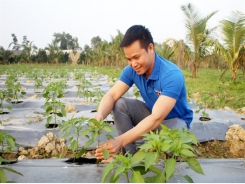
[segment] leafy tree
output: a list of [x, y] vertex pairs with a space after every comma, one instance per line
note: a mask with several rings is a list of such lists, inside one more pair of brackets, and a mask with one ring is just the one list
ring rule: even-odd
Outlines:
[[54, 40], [57, 44], [61, 44], [59, 45], [59, 49], [63, 50], [72, 49], [74, 50], [75, 48], [79, 48], [78, 39], [77, 37], [73, 38], [69, 33], [62, 32], [64, 33], [55, 33], [53, 34], [54, 38]]
[[194, 56], [193, 69], [193, 77], [197, 77], [197, 69], [199, 61], [202, 55], [202, 50], [203, 40], [205, 37], [206, 26], [208, 21], [213, 15], [217, 13], [217, 11], [215, 11], [210, 14], [204, 18], [200, 18], [199, 13], [198, 11], [195, 11], [193, 6], [190, 3], [186, 6], [181, 6], [182, 11], [183, 11], [186, 16], [186, 24], [185, 24], [188, 31], [187, 34], [186, 38], [189, 43], [191, 44]]
[[51, 64], [55, 64], [53, 63], [57, 64], [59, 62], [58, 58], [59, 60], [60, 55], [64, 54], [63, 53], [59, 48], [57, 45], [57, 44], [58, 43], [53, 40], [51, 44], [48, 44], [48, 47], [45, 47], [45, 50], [47, 50], [48, 54], [47, 53], [48, 57], [48, 62], [50, 62]]
[[34, 42], [30, 42], [29, 39], [28, 41], [26, 36], [25, 36], [23, 36], [23, 42], [21, 46], [23, 47], [23, 50], [21, 54], [21, 60], [23, 61], [27, 61], [25, 62], [29, 63], [33, 62], [31, 60], [31, 56], [36, 52], [37, 48], [33, 43]]
[[40, 63], [47, 63], [48, 61], [48, 59], [46, 51], [43, 49], [39, 49], [37, 55], [37, 62]]
[[95, 36], [97, 37], [93, 37], [91, 40], [91, 43], [92, 49], [98, 49], [99, 45], [102, 41], [100, 37], [99, 36]]
[[229, 64], [232, 72], [232, 79], [235, 83], [236, 79], [236, 73], [239, 67], [244, 65], [245, 49], [245, 15], [240, 12], [236, 11], [231, 13], [231, 14], [229, 18], [221, 21], [220, 24], [222, 36], [222, 40], [224, 43], [224, 48], [220, 45], [217, 46], [220, 53], [223, 57]]
[[13, 42], [10, 44], [14, 44], [13, 48], [11, 49], [14, 50], [18, 50], [22, 47], [20, 46], [22, 45], [18, 44], [18, 40], [15, 34], [11, 34], [11, 35], [13, 38]]
[[7, 49], [6, 51], [3, 47], [0, 47], [0, 64], [9, 64], [9, 60], [11, 57], [13, 53], [13, 52]]

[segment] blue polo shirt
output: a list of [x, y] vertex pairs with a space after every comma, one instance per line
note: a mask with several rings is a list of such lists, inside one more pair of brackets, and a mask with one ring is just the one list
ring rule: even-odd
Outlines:
[[131, 87], [134, 83], [139, 90], [141, 95], [144, 100], [146, 105], [152, 113], [152, 108], [159, 96], [160, 95], [164, 95], [176, 99], [176, 103], [174, 107], [165, 119], [178, 118], [183, 119], [187, 124], [190, 128], [190, 124], [193, 118], [193, 112], [189, 106], [187, 99], [186, 88], [183, 75], [180, 69], [173, 63], [163, 58], [156, 53], [155, 54], [155, 61], [153, 71], [148, 79], [143, 75], [138, 75], [129, 65], [124, 68], [120, 77], [120, 80], [125, 83]]

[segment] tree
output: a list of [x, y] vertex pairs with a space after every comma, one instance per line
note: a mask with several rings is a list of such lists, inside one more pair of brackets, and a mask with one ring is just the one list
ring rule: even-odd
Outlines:
[[62, 32], [64, 33], [55, 33], [53, 34], [54, 38], [54, 41], [58, 44], [60, 44], [59, 48], [62, 50], [66, 50], [71, 49], [73, 50], [79, 48], [78, 39], [77, 37], [73, 38], [69, 33]]
[[219, 46], [220, 53], [229, 64], [232, 72], [232, 79], [235, 83], [236, 79], [236, 73], [239, 67], [244, 65], [245, 47], [245, 15], [242, 13], [237, 11], [233, 11], [228, 19], [222, 20], [220, 26], [221, 27], [222, 39], [224, 47]]
[[91, 45], [92, 49], [97, 49], [99, 46], [100, 42], [102, 42], [101, 38], [98, 36], [94, 37], [91, 39]]
[[62, 53], [62, 52], [57, 45], [57, 42], [53, 40], [51, 44], [49, 44], [47, 45], [49, 46], [44, 49], [48, 51], [48, 62], [50, 62], [52, 64], [57, 64], [59, 61], [59, 57]]
[[29, 63], [33, 62], [31, 60], [31, 56], [36, 52], [37, 48], [33, 43], [34, 42], [30, 42], [29, 39], [28, 41], [26, 36], [25, 36], [23, 36], [23, 41], [21, 46], [23, 47], [23, 50], [21, 54], [21, 60], [23, 61], [27, 61], [25, 62]]
[[182, 11], [183, 11], [186, 16], [186, 25], [185, 23], [188, 32], [186, 38], [192, 46], [193, 54], [194, 54], [193, 71], [193, 77], [197, 77], [197, 69], [199, 60], [201, 56], [202, 51], [201, 46], [203, 42], [203, 38], [205, 37], [206, 26], [208, 21], [213, 15], [217, 13], [217, 11], [215, 11], [210, 14], [204, 18], [200, 18], [199, 16], [199, 12], [195, 11], [193, 6], [190, 4], [186, 5], [188, 6], [181, 6]]

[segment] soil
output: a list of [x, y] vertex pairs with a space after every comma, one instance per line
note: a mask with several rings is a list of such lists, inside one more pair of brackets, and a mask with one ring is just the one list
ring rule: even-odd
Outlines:
[[[198, 153], [197, 158], [205, 158], [209, 159], [216, 158], [221, 159], [226, 158], [224, 159], [239, 158], [245, 158], [245, 151], [243, 150], [240, 151], [238, 155], [234, 156], [230, 151], [230, 149], [227, 141], [214, 140], [206, 142], [200, 143], [198, 144], [200, 145], [193, 145], [194, 148], [198, 150], [199, 154]], [[6, 159], [11, 160], [9, 161], [14, 161], [18, 158], [19, 154], [17, 153], [13, 153], [9, 154], [5, 153], [2, 156]], [[91, 151], [87, 151], [87, 153], [85, 153], [84, 157], [93, 158], [94, 158], [94, 155], [95, 151], [93, 150]], [[65, 157], [71, 160], [70, 158], [73, 158], [73, 154], [71, 153], [69, 154]]]

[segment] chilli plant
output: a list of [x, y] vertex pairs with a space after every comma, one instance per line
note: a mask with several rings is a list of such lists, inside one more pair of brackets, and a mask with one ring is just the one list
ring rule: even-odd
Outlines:
[[[152, 132], [143, 135], [143, 139], [145, 143], [139, 147], [139, 151], [132, 156], [131, 154], [127, 153], [125, 156], [121, 155], [115, 155], [115, 159], [108, 164], [105, 168], [103, 172], [102, 178], [102, 182], [106, 182], [107, 178], [111, 182], [118, 182], [122, 175], [125, 175], [127, 182], [139, 182], [162, 183], [166, 182], [173, 177], [176, 168], [176, 164], [177, 160], [187, 162], [190, 168], [196, 172], [200, 174], [204, 174], [201, 167], [199, 163], [196, 159], [195, 153], [199, 153], [192, 146], [192, 144], [199, 144], [194, 134], [191, 133], [187, 130], [169, 129], [165, 126], [161, 124], [162, 128], [160, 131]], [[181, 177], [185, 178], [189, 183], [194, 181], [188, 176], [186, 175]]]
[[60, 98], [64, 96], [64, 90], [66, 86], [66, 84], [65, 83], [61, 81], [56, 81], [58, 82], [52, 82], [43, 90], [42, 94], [45, 99], [45, 105], [44, 103], [45, 109], [44, 117], [45, 116], [47, 116], [47, 120], [46, 127], [49, 127], [50, 123], [54, 116], [55, 126], [57, 123], [57, 116], [62, 117], [66, 117], [66, 115], [65, 104], [59, 100]]
[[[8, 152], [12, 152], [12, 150], [15, 146], [15, 138], [10, 135], [6, 132], [0, 132], [0, 144], [2, 148], [0, 158], [0, 183], [4, 183], [11, 182], [13, 181], [8, 181], [7, 178], [5, 171], [6, 170], [23, 176], [22, 174], [11, 168], [2, 166], [3, 163], [9, 163], [9, 160], [5, 159], [2, 154]], [[5, 145], [5, 144], [7, 144], [6, 148]], [[1, 126], [1, 122], [0, 124]]]
[[20, 96], [24, 95], [25, 94], [27, 93], [21, 89], [21, 85], [20, 82], [17, 81], [17, 76], [13, 74], [12, 74], [8, 76], [6, 81], [5, 84], [7, 86], [8, 96], [12, 99], [14, 103], [17, 103]]
[[[8, 96], [8, 91], [3, 89], [0, 89], [0, 114], [3, 114], [4, 113], [3, 108], [3, 102], [4, 100], [9, 103], [11, 103], [11, 100]], [[10, 106], [6, 107], [9, 109], [7, 110], [12, 110], [12, 107]]]
[[[65, 122], [63, 119], [62, 124], [59, 125], [61, 129], [60, 128], [60, 132], [63, 134], [62, 138], [67, 138], [71, 145], [71, 149], [74, 154], [74, 159], [81, 157], [86, 151], [88, 147], [92, 145], [96, 140], [97, 142], [97, 146], [99, 146], [100, 142], [100, 137], [103, 131], [106, 132], [114, 132], [115, 130], [106, 122], [102, 121], [98, 121], [93, 118], [89, 119], [90, 118], [83, 117], [73, 118], [73, 117]], [[79, 142], [79, 138], [80, 136], [84, 136], [88, 139], [80, 151], [78, 149]], [[110, 134], [106, 134], [107, 139], [113, 139], [113, 138]]]

